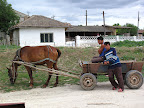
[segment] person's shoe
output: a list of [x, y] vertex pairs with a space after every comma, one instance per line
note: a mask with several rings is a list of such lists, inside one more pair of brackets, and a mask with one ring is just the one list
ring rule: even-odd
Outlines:
[[123, 91], [120, 87], [118, 91], [119, 92], [123, 92]]
[[116, 88], [114, 87], [112, 87], [112, 90], [116, 90]]

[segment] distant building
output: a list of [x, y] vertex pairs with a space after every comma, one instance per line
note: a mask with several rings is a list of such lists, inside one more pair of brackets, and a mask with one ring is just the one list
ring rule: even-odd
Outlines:
[[34, 15], [16, 25], [11, 29], [12, 33], [11, 37], [12, 43], [13, 44], [20, 45], [21, 47], [26, 46], [35, 46], [44, 45], [61, 46], [65, 46], [65, 31], [69, 26], [69, 24], [65, 23], [63, 23], [59, 21], [42, 16], [38, 15]]
[[129, 33], [124, 33], [124, 36], [130, 36], [130, 31], [131, 27], [118, 26], [110, 26], [106, 25], [105, 27], [109, 30], [113, 32], [112, 33], [111, 35], [117, 35], [116, 32], [117, 29], [128, 29], [129, 31]]
[[138, 30], [138, 36], [143, 36], [144, 30]]
[[[66, 39], [67, 41], [71, 41], [75, 39], [75, 36], [79, 35], [80, 36], [97, 36], [104, 35], [104, 27], [102, 26], [75, 26], [68, 28], [66, 31]], [[106, 35], [112, 35], [112, 31], [107, 29], [106, 27], [105, 29]]]
[[[106, 25], [104, 29], [104, 26], [103, 25], [101, 26], [74, 26], [70, 28], [69, 27], [66, 31], [66, 41], [70, 41], [75, 40], [75, 36], [79, 35], [80, 36], [98, 36], [102, 35], [102, 36], [104, 35], [104, 31], [106, 32], [106, 36], [111, 35], [117, 35], [116, 33], [116, 29], [129, 29], [130, 31], [131, 27], [127, 27], [115, 26], [110, 26]], [[130, 36], [130, 33], [126, 33], [123, 35], [127, 36]]]

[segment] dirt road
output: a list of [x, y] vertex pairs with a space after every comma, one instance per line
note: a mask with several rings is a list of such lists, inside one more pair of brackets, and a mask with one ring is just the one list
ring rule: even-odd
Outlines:
[[144, 84], [140, 89], [134, 90], [128, 89], [125, 85], [125, 91], [121, 93], [117, 92], [117, 90], [111, 90], [111, 84], [108, 82], [104, 82], [102, 83], [98, 83], [96, 88], [94, 90], [90, 91], [85, 91], [78, 85], [65, 85], [64, 87], [60, 87], [50, 88], [48, 87], [44, 89], [43, 88], [39, 88], [28, 90], [14, 92], [6, 93], [0, 93], [0, 103], [10, 103], [21, 102], [25, 102], [25, 104], [26, 108], [143, 108], [144, 106]]

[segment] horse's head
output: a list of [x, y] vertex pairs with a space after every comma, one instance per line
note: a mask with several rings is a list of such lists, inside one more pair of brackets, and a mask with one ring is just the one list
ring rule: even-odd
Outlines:
[[6, 69], [8, 69], [8, 74], [11, 84], [14, 84], [12, 72], [12, 68], [11, 67]]
[[14, 84], [16, 80], [17, 74], [16, 76], [16, 71], [13, 70], [15, 70], [13, 66], [9, 66], [11, 67], [6, 69], [8, 69], [8, 74], [11, 84]]

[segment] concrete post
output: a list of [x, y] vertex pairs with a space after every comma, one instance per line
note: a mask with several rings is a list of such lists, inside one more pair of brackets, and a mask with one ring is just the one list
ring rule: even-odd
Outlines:
[[136, 38], [136, 36], [133, 36], [134, 41], [138, 40]]
[[116, 42], [120, 41], [119, 36], [116, 36]]
[[80, 45], [80, 36], [77, 35], [75, 38], [75, 47], [79, 47]]

